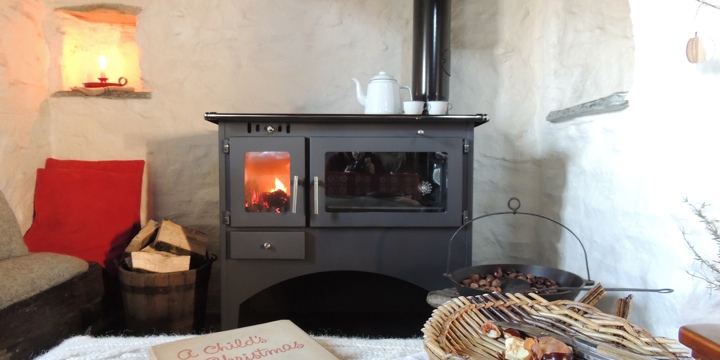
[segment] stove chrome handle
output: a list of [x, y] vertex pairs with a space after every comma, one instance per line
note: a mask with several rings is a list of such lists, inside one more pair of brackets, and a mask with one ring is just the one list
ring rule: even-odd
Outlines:
[[293, 183], [292, 194], [293, 192], [292, 199], [292, 212], [294, 215], [297, 211], [297, 201], [298, 177], [297, 175], [293, 177]]
[[317, 215], [319, 214], [319, 180], [318, 176], [314, 176], [313, 180], [314, 182], [314, 214]]

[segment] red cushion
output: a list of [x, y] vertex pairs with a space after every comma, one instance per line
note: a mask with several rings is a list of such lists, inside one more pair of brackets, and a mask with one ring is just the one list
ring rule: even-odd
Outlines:
[[142, 177], [145, 161], [143, 160], [107, 160], [97, 161], [75, 160], [62, 160], [51, 158], [47, 158], [45, 168], [48, 169], [85, 169], [103, 171], [138, 174]]
[[99, 162], [48, 159], [48, 169], [38, 169], [35, 197], [35, 213], [32, 225], [24, 237], [25, 242], [31, 252], [53, 252], [76, 256], [87, 261], [93, 261], [101, 264], [113, 275], [116, 271], [115, 262], [120, 256], [134, 234], [138, 232], [140, 227], [140, 215], [143, 160]]

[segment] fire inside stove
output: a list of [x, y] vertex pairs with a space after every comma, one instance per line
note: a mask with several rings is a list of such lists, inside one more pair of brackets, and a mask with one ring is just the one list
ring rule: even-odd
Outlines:
[[280, 213], [288, 211], [291, 196], [290, 191], [287, 186], [290, 182], [290, 154], [287, 152], [275, 151], [265, 151], [261, 152], [245, 152], [245, 206], [246, 212], [271, 212]]

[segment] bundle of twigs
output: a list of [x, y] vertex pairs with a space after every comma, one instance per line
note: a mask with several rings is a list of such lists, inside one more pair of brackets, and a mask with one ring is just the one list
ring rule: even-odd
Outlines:
[[[692, 272], [688, 272], [691, 276], [705, 281], [710, 289], [720, 291], [720, 259], [713, 260], [702, 255], [696, 250], [692, 242], [688, 239], [687, 235], [683, 230], [683, 237], [687, 245], [692, 252], [696, 261], [700, 264], [702, 271]], [[686, 198], [684, 201], [689, 205], [694, 215], [698, 217], [713, 241], [717, 243], [720, 249], [720, 231], [718, 228], [719, 221], [710, 217], [706, 214], [706, 210], [709, 205], [704, 203], [698, 206], [691, 204]]]

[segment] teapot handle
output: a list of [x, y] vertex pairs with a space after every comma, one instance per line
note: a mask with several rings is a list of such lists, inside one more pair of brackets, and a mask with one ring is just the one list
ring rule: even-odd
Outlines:
[[407, 86], [401, 86], [400, 89], [407, 89], [409, 93], [409, 100], [413, 101], [413, 95], [411, 87]]

